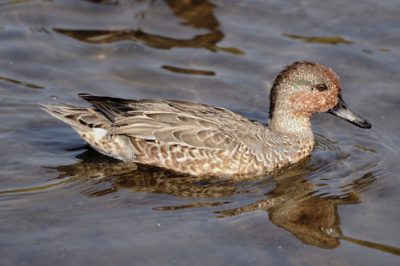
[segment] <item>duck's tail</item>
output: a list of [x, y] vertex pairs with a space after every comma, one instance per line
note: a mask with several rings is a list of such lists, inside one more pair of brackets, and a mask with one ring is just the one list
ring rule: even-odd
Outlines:
[[49, 114], [70, 125], [81, 137], [84, 140], [96, 150], [108, 156], [121, 160], [130, 162], [135, 160], [136, 156], [135, 156], [138, 152], [127, 136], [121, 135], [109, 135], [112, 123], [106, 116], [94, 109], [88, 108], [81, 108], [67, 105], [63, 106], [55, 106], [40, 104], [40, 107]]
[[100, 128], [105, 130], [109, 129], [111, 125], [111, 121], [104, 116], [100, 113], [92, 109], [88, 108], [81, 108], [67, 105], [63, 106], [54, 106], [50, 105], [40, 104], [40, 108], [56, 118], [68, 124], [75, 129], [79, 133], [94, 129], [95, 128]]

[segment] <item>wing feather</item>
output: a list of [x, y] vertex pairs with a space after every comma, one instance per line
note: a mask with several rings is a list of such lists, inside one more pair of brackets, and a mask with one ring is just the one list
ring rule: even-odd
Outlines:
[[256, 136], [265, 129], [261, 124], [251, 122], [246, 118], [227, 109], [189, 102], [166, 100], [128, 100], [106, 97], [93, 96], [85, 94], [80, 96], [87, 100], [101, 111], [105, 113], [112, 122], [110, 134], [121, 135], [126, 135], [138, 139], [149, 141], [156, 141], [162, 143], [172, 143], [180, 145], [213, 149], [233, 150], [240, 143], [254, 143], [254, 137], [249, 136]]

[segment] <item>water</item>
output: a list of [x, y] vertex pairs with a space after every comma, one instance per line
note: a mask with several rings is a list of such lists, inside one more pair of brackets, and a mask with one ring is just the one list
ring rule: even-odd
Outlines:
[[[3, 1], [0, 5], [0, 170], [0, 265], [249, 265], [378, 265], [398, 265], [400, 251], [399, 212], [400, 188], [398, 181], [399, 133], [400, 33], [398, 13], [400, 2], [393, 0], [324, 3], [320, 1], [173, 1], [84, 0], [34, 1]], [[285, 64], [304, 59], [316, 61], [331, 67], [341, 76], [344, 97], [349, 106], [372, 123], [372, 130], [363, 130], [327, 114], [316, 115], [313, 121], [317, 144], [311, 158], [294, 167], [263, 178], [238, 182], [181, 177], [150, 167], [122, 164], [104, 157], [89, 149], [71, 129], [40, 110], [37, 103], [85, 105], [76, 95], [80, 92], [128, 98], [170, 98], [194, 101], [225, 107], [262, 122], [266, 122], [269, 90], [274, 77]]]

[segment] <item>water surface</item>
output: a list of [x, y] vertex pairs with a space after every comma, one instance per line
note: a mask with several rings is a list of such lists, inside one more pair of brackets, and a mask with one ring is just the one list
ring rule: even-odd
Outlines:
[[[400, 251], [399, 212], [400, 186], [398, 182], [399, 156], [400, 51], [399, 2], [394, 0], [325, 3], [320, 1], [194, 1], [61, 0], [57, 1], [2, 1], [0, 5], [0, 171], [0, 265], [324, 265], [399, 265]], [[341, 77], [344, 98], [352, 109], [370, 120], [373, 126], [371, 130], [363, 130], [327, 114], [316, 115], [312, 121], [317, 143], [312, 156], [296, 166], [258, 179], [239, 182], [182, 176], [155, 168], [122, 163], [102, 156], [88, 148], [72, 129], [38, 109], [37, 103], [85, 105], [76, 95], [80, 92], [127, 98], [169, 98], [194, 101], [225, 107], [264, 123], [267, 119], [269, 89], [274, 78], [284, 65], [303, 59], [316, 61], [333, 68]]]

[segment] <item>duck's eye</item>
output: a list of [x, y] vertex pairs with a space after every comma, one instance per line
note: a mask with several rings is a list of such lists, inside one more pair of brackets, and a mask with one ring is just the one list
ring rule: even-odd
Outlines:
[[327, 84], [320, 84], [315, 87], [320, 91], [324, 91], [328, 89], [326, 85]]

